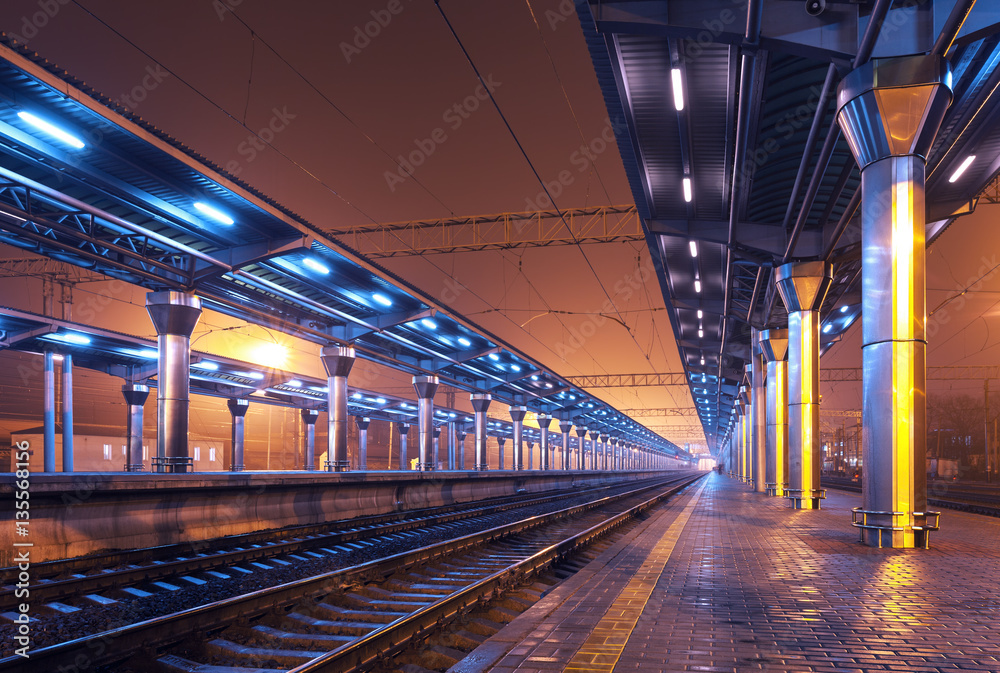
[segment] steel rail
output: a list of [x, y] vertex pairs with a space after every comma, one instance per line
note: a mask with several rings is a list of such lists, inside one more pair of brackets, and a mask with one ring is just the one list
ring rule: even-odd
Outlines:
[[[316, 576], [301, 579], [133, 624], [86, 636], [32, 651], [30, 660], [14, 655], [0, 659], [0, 671], [18, 673], [36, 673], [41, 670], [57, 671], [62, 667], [95, 667], [125, 660], [141, 650], [152, 650], [176, 643], [196, 632], [205, 633], [220, 629], [238, 619], [254, 618], [271, 610], [327, 595], [345, 585], [389, 577], [403, 568], [426, 563], [546, 524], [605, 506], [615, 501], [634, 496], [665, 484], [655, 484], [543, 515], [538, 515], [505, 525]], [[694, 480], [704, 475], [699, 474], [693, 478], [687, 475], [665, 482], [671, 484], [681, 480]]]
[[[140, 560], [149, 564], [86, 576], [35, 584], [28, 587], [34, 604], [105, 591], [188, 573], [207, 570], [253, 560], [273, 557], [317, 547], [341, 544], [373, 537], [504, 512], [513, 509], [541, 505], [568, 498], [566, 491], [547, 496], [517, 496], [495, 499], [501, 501], [492, 504], [471, 503], [370, 517], [362, 519], [292, 527], [269, 532], [266, 536], [260, 533], [222, 538], [217, 544], [228, 546], [237, 546], [264, 542], [262, 546], [241, 550], [223, 551], [165, 562], [152, 562], [150, 558], [154, 551], [164, 552], [165, 547], [130, 551], [121, 558], [116, 554], [89, 557], [87, 569], [110, 565], [109, 559], [115, 559], [114, 564], [133, 563]], [[15, 587], [5, 587], [0, 593], [0, 610], [12, 609], [23, 600], [17, 598]], [[623, 484], [616, 484], [570, 493], [574, 496], [609, 490]], [[184, 549], [187, 554], [197, 551], [192, 544], [170, 545], [168, 549]], [[351, 530], [329, 530], [336, 526], [352, 526]], [[8, 568], [12, 572], [16, 573], [16, 568]]]
[[398, 652], [414, 640], [428, 635], [481, 601], [493, 597], [511, 584], [533, 575], [576, 550], [587, 545], [632, 518], [685, 488], [699, 476], [660, 494], [581, 532], [571, 536], [439, 600], [312, 661], [290, 670], [289, 673], [353, 673], [366, 670], [387, 656]]

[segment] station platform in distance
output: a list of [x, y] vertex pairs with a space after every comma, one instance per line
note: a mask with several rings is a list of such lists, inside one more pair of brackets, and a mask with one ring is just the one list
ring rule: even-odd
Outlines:
[[735, 672], [1000, 671], [1000, 519], [946, 510], [929, 549], [877, 549], [862, 545], [851, 523], [851, 508], [860, 504], [860, 495], [831, 490], [822, 510], [792, 510], [784, 499], [755, 494], [734, 479], [711, 473], [608, 549], [576, 575], [561, 584], [450, 670], [455, 673], [525, 671], [670, 671]]

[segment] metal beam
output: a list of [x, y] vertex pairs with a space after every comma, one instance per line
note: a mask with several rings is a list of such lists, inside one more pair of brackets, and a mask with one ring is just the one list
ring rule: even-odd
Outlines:
[[543, 211], [532, 211], [355, 226], [342, 231], [327, 232], [369, 258], [380, 258], [432, 254], [606, 242], [644, 241], [641, 220], [634, 205], [618, 205]]
[[641, 373], [627, 374], [616, 374], [585, 376], [574, 376], [564, 377], [566, 381], [572, 385], [583, 388], [639, 387], [658, 386], [685, 385], [691, 382], [685, 373], [680, 373], [646, 374]]

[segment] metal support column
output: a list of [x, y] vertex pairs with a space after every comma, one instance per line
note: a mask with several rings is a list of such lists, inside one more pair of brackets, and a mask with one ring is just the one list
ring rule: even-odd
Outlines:
[[411, 427], [409, 423], [399, 421], [394, 424], [399, 432], [400, 442], [398, 468], [401, 472], [409, 470], [407, 444], [409, 431]]
[[194, 295], [175, 291], [150, 292], [146, 296], [146, 308], [158, 336], [157, 439], [157, 454], [153, 462], [155, 472], [188, 472], [192, 462], [189, 452], [188, 436], [190, 381], [190, 338], [202, 312], [200, 299]]
[[245, 467], [244, 457], [245, 439], [245, 416], [249, 408], [249, 400], [245, 398], [229, 398], [226, 403], [231, 415], [231, 450], [229, 471], [236, 472], [244, 471]]
[[125, 467], [125, 472], [139, 472], [144, 471], [143, 454], [143, 432], [144, 406], [149, 394], [149, 386], [141, 384], [127, 383], [122, 386], [122, 392], [128, 408], [127, 425], [127, 443]]
[[787, 382], [788, 366], [786, 359], [788, 348], [788, 330], [771, 329], [760, 332], [760, 344], [767, 366], [766, 387], [766, 420], [767, 426], [765, 454], [765, 487], [767, 495], [784, 497], [788, 471], [788, 408], [787, 404], [788, 396]]
[[524, 470], [522, 447], [523, 439], [523, 421], [528, 409], [524, 406], [510, 406], [509, 411], [512, 421], [513, 427], [512, 450], [512, 470]]
[[450, 421], [446, 424], [447, 436], [447, 470], [453, 470], [457, 469], [457, 421]]
[[562, 469], [566, 471], [571, 469], [572, 461], [572, 455], [570, 441], [570, 433], [573, 428], [573, 422], [569, 419], [561, 419], [559, 422], [559, 427], [562, 437]]
[[438, 425], [433, 427], [432, 434], [432, 457], [433, 469], [437, 470], [441, 469], [440, 452], [440, 437], [442, 426]]
[[586, 439], [588, 431], [586, 427], [576, 424], [576, 431], [578, 447], [577, 460], [577, 469], [581, 471], [586, 469], [585, 450]]
[[62, 451], [63, 460], [62, 472], [74, 472], [74, 449], [73, 438], [74, 434], [73, 407], [73, 366], [72, 355], [68, 353], [63, 356], [62, 363]]
[[502, 470], [504, 469], [505, 447], [506, 442], [507, 438], [501, 435], [497, 435], [498, 451], [498, 469]]
[[456, 432], [456, 470], [465, 470], [465, 439], [468, 433], [468, 429], [465, 422], [457, 423]]
[[752, 474], [754, 491], [760, 493], [766, 493], [766, 480], [765, 476], [766, 468], [766, 434], [767, 430], [766, 411], [766, 391], [764, 358], [760, 344], [760, 331], [752, 328], [751, 359], [751, 400]]
[[371, 420], [367, 417], [356, 416], [355, 421], [359, 432], [358, 445], [358, 462], [357, 469], [361, 471], [368, 471], [367, 458], [368, 430]]
[[301, 409], [301, 416], [304, 426], [303, 441], [304, 439], [303, 456], [303, 469], [307, 471], [311, 471], [315, 470], [315, 428], [319, 415], [319, 411], [315, 409], [304, 409]]
[[863, 377], [862, 446], [863, 459], [862, 506], [854, 511], [854, 525], [860, 529], [862, 541], [870, 546], [902, 548], [927, 547], [929, 531], [937, 528], [938, 516], [926, 512], [926, 415], [925, 178], [926, 160], [952, 97], [950, 64], [944, 57], [935, 54], [875, 59], [846, 75], [838, 89], [838, 121], [862, 172], [862, 331]]
[[52, 473], [56, 472], [55, 425], [56, 414], [55, 403], [55, 357], [53, 352], [45, 350], [44, 355], [43, 388], [43, 472]]
[[552, 463], [551, 448], [549, 438], [549, 431], [553, 418], [543, 413], [537, 414], [537, 420], [540, 430], [540, 470], [550, 470]]
[[491, 395], [472, 393], [471, 402], [474, 412], [475, 450], [475, 458], [474, 471], [484, 471], [489, 469], [487, 449], [487, 412], [492, 400]]
[[355, 348], [331, 344], [323, 347], [321, 356], [328, 378], [328, 430], [329, 428], [327, 470], [340, 472], [350, 470], [347, 435], [348, 411], [347, 379], [355, 361]]
[[819, 359], [820, 309], [832, 280], [832, 267], [826, 261], [785, 264], [775, 270], [775, 279], [779, 292], [788, 312], [789, 349], [788, 353], [789, 435], [789, 487], [786, 495], [795, 509], [818, 509], [825, 492], [820, 488], [821, 450], [819, 431]]
[[418, 400], [418, 456], [417, 470], [422, 471], [431, 471], [436, 469], [434, 450], [434, 427], [433, 423], [434, 409], [434, 396], [439, 384], [439, 379], [435, 376], [414, 376], [412, 382], [413, 386], [417, 394]]

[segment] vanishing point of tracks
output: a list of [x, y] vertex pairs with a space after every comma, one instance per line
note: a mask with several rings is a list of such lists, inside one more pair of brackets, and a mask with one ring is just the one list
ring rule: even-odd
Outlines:
[[[445, 668], [450, 659], [460, 658], [462, 648], [471, 650], [488, 635], [536, 600], [558, 578], [560, 565], [573, 564], [573, 556], [701, 476], [688, 474], [541, 515], [335, 571], [293, 581], [33, 651], [30, 661], [13, 657], [0, 661], [0, 671], [83, 670], [160, 671], [218, 673], [293, 670], [297, 673], [364, 670], [388, 665], [392, 671], [391, 657], [400, 652], [413, 659], [406, 669]], [[455, 622], [463, 626], [448, 636], [447, 644], [426, 645], [445, 625]], [[412, 645], [424, 643], [419, 655], [413, 653]]]

